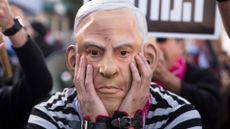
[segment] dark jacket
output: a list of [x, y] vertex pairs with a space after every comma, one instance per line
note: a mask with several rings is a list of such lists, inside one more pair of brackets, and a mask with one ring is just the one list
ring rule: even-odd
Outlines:
[[24, 73], [24, 75], [23, 79], [21, 79], [19, 83], [14, 86], [8, 87], [2, 87], [0, 90], [0, 129], [18, 129], [22, 128], [26, 125], [28, 118], [33, 106], [39, 102], [43, 99], [48, 96], [49, 91], [51, 90], [52, 84], [52, 79], [47, 67], [45, 63], [43, 55], [40, 50], [34, 42], [29, 38], [26, 44], [20, 48], [14, 49], [17, 55]]
[[197, 67], [187, 64], [187, 69], [186, 73], [182, 82], [181, 95], [183, 97], [190, 101], [196, 108], [199, 112], [201, 115], [203, 126], [204, 129], [219, 129], [222, 121], [224, 108], [223, 107], [223, 102], [219, 91], [220, 89], [220, 84], [219, 80], [215, 74], [211, 71], [207, 69], [201, 69]]

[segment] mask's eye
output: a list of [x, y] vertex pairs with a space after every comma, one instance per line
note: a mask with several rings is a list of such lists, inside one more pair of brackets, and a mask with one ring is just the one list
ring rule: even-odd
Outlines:
[[120, 54], [122, 56], [124, 56], [128, 54], [128, 52], [126, 51], [121, 51]]
[[103, 49], [97, 47], [91, 46], [90, 46], [86, 48], [85, 52], [87, 56], [87, 60], [92, 61], [96, 61], [102, 57], [104, 51], [103, 50]]
[[92, 49], [87, 51], [87, 55], [91, 57], [91, 58], [95, 58], [101, 56], [101, 52], [98, 50]]
[[126, 50], [122, 50], [119, 52], [121, 57], [124, 58], [128, 57], [130, 53], [130, 52]]
[[98, 56], [99, 55], [99, 51], [95, 50], [91, 50], [89, 54], [92, 56]]

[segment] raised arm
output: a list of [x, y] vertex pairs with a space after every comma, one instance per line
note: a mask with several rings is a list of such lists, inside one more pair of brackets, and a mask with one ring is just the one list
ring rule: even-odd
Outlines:
[[[8, 35], [12, 43], [12, 47], [13, 47], [17, 55], [23, 70], [24, 74], [24, 78], [20, 79], [20, 82], [14, 86], [1, 89], [1, 109], [0, 124], [4, 128], [12, 128], [10, 129], [19, 128], [25, 126], [30, 113], [33, 106], [39, 102], [46, 97], [47, 97], [50, 90], [52, 86], [52, 81], [51, 76], [46, 65], [43, 55], [40, 50], [23, 28], [23, 27], [17, 29], [13, 29], [16, 32], [5, 34]], [[11, 30], [11, 32], [16, 23], [15, 17], [12, 13], [7, 0], [0, 0], [0, 27], [4, 33], [5, 32]]]

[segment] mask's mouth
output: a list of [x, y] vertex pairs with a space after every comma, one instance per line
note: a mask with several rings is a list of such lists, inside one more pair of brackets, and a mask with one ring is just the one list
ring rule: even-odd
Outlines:
[[95, 90], [99, 93], [104, 94], [115, 94], [120, 91], [121, 91], [121, 89], [114, 86], [102, 86], [98, 88]]

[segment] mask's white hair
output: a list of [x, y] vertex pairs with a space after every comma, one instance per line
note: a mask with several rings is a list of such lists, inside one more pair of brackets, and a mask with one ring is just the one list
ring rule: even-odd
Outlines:
[[139, 32], [142, 39], [142, 43], [146, 43], [148, 39], [148, 35], [146, 19], [142, 12], [131, 3], [127, 0], [92, 0], [92, 1], [85, 3], [78, 11], [75, 18], [74, 29], [74, 37], [76, 36], [78, 27], [81, 21], [87, 16], [94, 12], [101, 11], [111, 10], [124, 9], [122, 8], [128, 9], [132, 12], [136, 21], [136, 24]]

